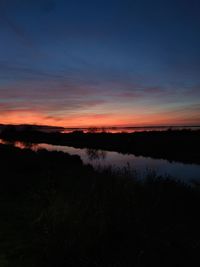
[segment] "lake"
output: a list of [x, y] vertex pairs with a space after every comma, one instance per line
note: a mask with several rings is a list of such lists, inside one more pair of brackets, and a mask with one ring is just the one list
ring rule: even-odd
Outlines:
[[[81, 128], [66, 128], [60, 132], [65, 133], [70, 133], [76, 131], [80, 131], [86, 133], [91, 132], [100, 133], [98, 132], [117, 133], [131, 133], [135, 132], [154, 131], [165, 131], [170, 129], [173, 130], [183, 130], [187, 129], [194, 130], [199, 130], [200, 128], [200, 126], [152, 126], [148, 127], [99, 127]], [[52, 129], [51, 130], [52, 132]]]
[[[34, 144], [28, 145], [22, 142], [17, 142], [12, 143], [12, 144], [22, 149], [26, 148], [30, 148], [35, 151], [39, 149], [46, 149], [50, 151], [60, 151], [69, 153], [71, 155], [79, 155], [85, 164], [90, 164], [96, 168], [100, 167], [104, 167], [111, 166], [115, 168], [122, 168], [127, 167], [138, 174], [138, 177], [142, 179], [148, 171], [155, 171], [158, 175], [162, 175], [164, 176], [168, 175], [174, 178], [182, 181], [188, 183], [192, 181], [196, 181], [200, 182], [200, 165], [196, 164], [185, 164], [177, 162], [170, 162], [166, 160], [162, 159], [154, 159], [150, 157], [136, 156], [132, 154], [124, 154], [115, 152], [100, 150], [77, 148], [67, 146], [63, 146], [47, 144]], [[6, 144], [9, 143], [1, 139], [0, 138], [0, 143]]]

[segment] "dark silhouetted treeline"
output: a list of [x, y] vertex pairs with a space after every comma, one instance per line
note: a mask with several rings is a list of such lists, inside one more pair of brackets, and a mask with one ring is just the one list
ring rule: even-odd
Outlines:
[[58, 133], [46, 133], [39, 131], [30, 130], [18, 131], [13, 127], [7, 127], [0, 135], [0, 137], [9, 140], [16, 140], [37, 143], [48, 143], [58, 145], [66, 145], [78, 148], [88, 148], [115, 151], [123, 153], [132, 153], [136, 155], [148, 156], [156, 158], [162, 158], [171, 161], [178, 161], [186, 163], [200, 163], [200, 130], [179, 130], [157, 131], [144, 132], [126, 133], [84, 133], [80, 131], [65, 134], [57, 132]]
[[200, 193], [198, 187], [189, 187], [183, 184], [157, 176], [153, 173], [149, 173], [143, 183], [130, 175], [129, 170], [125, 169], [117, 173], [109, 169], [95, 171], [90, 165], [84, 166], [78, 156], [73, 156], [60, 152], [49, 152], [42, 150], [35, 152], [28, 149], [21, 150], [12, 146], [0, 145], [0, 160], [1, 164], [0, 187], [0, 267], [7, 267], [40, 267], [93, 266], [108, 267], [112, 266], [129, 267], [147, 267], [152, 266], [157, 267], [199, 266], [200, 236], [200, 218], [199, 214], [200, 202]]

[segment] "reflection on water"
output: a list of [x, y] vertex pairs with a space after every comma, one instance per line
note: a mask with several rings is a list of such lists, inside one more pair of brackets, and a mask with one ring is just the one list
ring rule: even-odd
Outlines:
[[3, 144], [12, 145], [19, 148], [24, 149], [29, 149], [36, 150], [38, 149], [38, 145], [36, 144], [34, 144], [29, 142], [13, 141], [7, 141], [0, 139], [0, 144]]
[[129, 165], [132, 170], [140, 174], [140, 177], [143, 177], [148, 170], [156, 171], [157, 174], [162, 175], [168, 175], [181, 180], [185, 182], [189, 182], [191, 180], [196, 180], [200, 181], [200, 165], [194, 164], [186, 164], [174, 162], [170, 162], [166, 160], [149, 158], [151, 157], [136, 156], [132, 154], [123, 154], [116, 152], [104, 151], [100, 150], [88, 149], [83, 149], [66, 146], [62, 146], [46, 144], [33, 144], [21, 142], [7, 142], [0, 139], [0, 143], [14, 145], [22, 149], [29, 148], [35, 151], [39, 149], [46, 149], [50, 151], [59, 151], [66, 152], [72, 155], [79, 155], [85, 164], [90, 164], [96, 167], [103, 166], [101, 167], [111, 166], [119, 168], [123, 168]]
[[92, 149], [88, 149], [90, 148], [86, 149], [86, 154], [88, 155], [88, 159], [91, 161], [98, 160], [102, 159], [105, 160], [107, 152], [102, 150]]

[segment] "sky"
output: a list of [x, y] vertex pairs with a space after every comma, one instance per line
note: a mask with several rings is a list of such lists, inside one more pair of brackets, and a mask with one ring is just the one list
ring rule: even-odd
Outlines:
[[141, 126], [162, 125], [200, 125], [200, 4], [199, 0], [87, 0], [0, 0], [0, 123], [11, 124], [32, 124], [51, 125], [69, 127]]

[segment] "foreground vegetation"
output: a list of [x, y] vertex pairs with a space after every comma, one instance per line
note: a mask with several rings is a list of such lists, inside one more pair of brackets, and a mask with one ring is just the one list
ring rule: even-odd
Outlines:
[[102, 267], [119, 266], [127, 267], [132, 266], [140, 267], [153, 266], [165, 267], [172, 266], [198, 266], [200, 246], [200, 219], [199, 215], [200, 201], [200, 196], [198, 187], [191, 188], [183, 184], [157, 176], [151, 172], [143, 182], [133, 178], [129, 171], [125, 169], [117, 173], [112, 171], [111, 169], [96, 171], [90, 166], [84, 166], [78, 156], [73, 156], [60, 152], [50, 152], [43, 150], [36, 152], [27, 149], [23, 150], [7, 145], [0, 145], [1, 174], [0, 187], [0, 211], [1, 215], [0, 228], [0, 267], [47, 267], [82, 266], [98, 266]]

